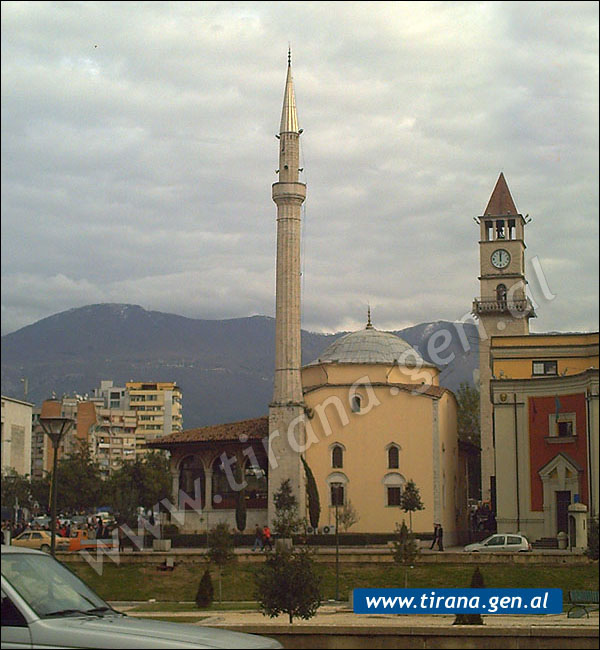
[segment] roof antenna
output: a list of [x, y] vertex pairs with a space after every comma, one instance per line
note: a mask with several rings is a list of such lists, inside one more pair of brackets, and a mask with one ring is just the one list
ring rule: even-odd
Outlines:
[[288, 66], [291, 66], [291, 45], [292, 44], [288, 43]]
[[373, 329], [373, 326], [371, 322], [371, 315], [370, 304], [368, 304], [368, 320], [367, 324], [366, 329]]

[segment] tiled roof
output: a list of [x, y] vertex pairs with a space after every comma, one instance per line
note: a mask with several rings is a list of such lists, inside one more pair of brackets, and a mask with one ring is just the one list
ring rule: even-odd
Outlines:
[[176, 432], [158, 439], [148, 442], [146, 446], [152, 448], [168, 448], [173, 445], [203, 442], [245, 442], [249, 440], [260, 440], [268, 436], [269, 422], [268, 416], [258, 418], [185, 430], [180, 432]]
[[505, 179], [503, 173], [501, 173], [484, 213], [485, 216], [499, 216], [510, 215], [514, 216], [518, 214], [516, 207]]

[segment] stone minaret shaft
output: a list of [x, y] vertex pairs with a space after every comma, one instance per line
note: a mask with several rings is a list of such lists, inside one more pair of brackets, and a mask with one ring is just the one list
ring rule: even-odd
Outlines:
[[276, 320], [274, 397], [269, 409], [269, 440], [268, 521], [272, 526], [275, 518], [274, 497], [284, 480], [289, 480], [292, 491], [298, 502], [300, 516], [304, 516], [305, 506], [305, 493], [304, 472], [300, 457], [305, 439], [305, 414], [301, 375], [301, 264], [300, 260], [301, 238], [301, 207], [306, 195], [306, 185], [299, 182], [299, 130], [290, 62], [289, 58], [279, 137], [279, 180], [272, 186], [272, 197], [277, 206]]
[[276, 281], [276, 329], [275, 374], [273, 406], [293, 403], [300, 404], [303, 400], [300, 371], [301, 363], [301, 270], [300, 255], [301, 233], [301, 207], [306, 195], [306, 185], [299, 182], [299, 130], [291, 70], [291, 64], [288, 67], [279, 138], [279, 181], [273, 184], [272, 191], [273, 200], [277, 205], [277, 258]]

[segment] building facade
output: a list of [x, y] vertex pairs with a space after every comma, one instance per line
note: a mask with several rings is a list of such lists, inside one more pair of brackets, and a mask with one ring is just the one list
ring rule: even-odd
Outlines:
[[497, 483], [497, 525], [500, 532], [521, 530], [533, 540], [545, 538], [555, 539], [559, 532], [569, 533], [569, 507], [576, 503], [583, 504], [591, 516], [598, 518], [599, 443], [598, 438], [598, 333], [570, 333], [566, 334], [531, 334], [527, 336], [493, 336], [490, 347], [492, 379], [490, 385], [497, 473], [503, 479]]
[[1, 451], [2, 473], [15, 472], [21, 475], [28, 475], [31, 471], [32, 441], [32, 414], [33, 404], [2, 395], [1, 400]]

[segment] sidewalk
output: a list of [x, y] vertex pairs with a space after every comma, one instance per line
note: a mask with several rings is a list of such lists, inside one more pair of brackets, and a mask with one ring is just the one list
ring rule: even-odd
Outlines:
[[[293, 626], [361, 627], [392, 626], [407, 628], [447, 628], [452, 626], [454, 615], [421, 615], [417, 616], [403, 615], [366, 614], [354, 614], [345, 603], [334, 603], [328, 602], [321, 606], [314, 617], [306, 621], [299, 619], [294, 621]], [[286, 614], [275, 618], [264, 617], [259, 611], [212, 611], [198, 610], [192, 602], [188, 612], [130, 612], [138, 603], [129, 603], [115, 602], [110, 604], [118, 610], [138, 618], [167, 617], [175, 618], [196, 616], [205, 618], [197, 624], [221, 627], [238, 626], [279, 626], [289, 624]], [[568, 618], [566, 613], [551, 615], [484, 615], [484, 627], [523, 628], [540, 627], [569, 628], [598, 628], [599, 622], [598, 611], [591, 613], [589, 618]]]

